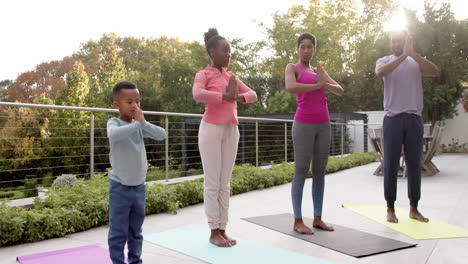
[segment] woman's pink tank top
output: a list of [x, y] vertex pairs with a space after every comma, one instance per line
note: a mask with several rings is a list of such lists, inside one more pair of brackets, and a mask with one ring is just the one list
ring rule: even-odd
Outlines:
[[[322, 87], [317, 90], [304, 93], [296, 93], [297, 102], [298, 106], [295, 115], [295, 120], [302, 123], [317, 124], [325, 123], [330, 121], [327, 102], [327, 99], [325, 95], [325, 89], [326, 88]], [[297, 81], [298, 83], [307, 84], [316, 84], [316, 74], [305, 71], [299, 63], [295, 64], [300, 71], [300, 77]]]

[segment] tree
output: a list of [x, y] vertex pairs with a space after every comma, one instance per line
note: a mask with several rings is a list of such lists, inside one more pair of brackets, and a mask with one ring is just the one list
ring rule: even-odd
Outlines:
[[296, 49], [297, 45], [296, 40], [301, 33], [310, 32], [316, 36], [316, 41], [317, 51], [314, 57], [314, 64], [321, 61], [329, 72], [339, 72], [347, 69], [352, 57], [352, 46], [358, 27], [356, 24], [359, 14], [357, 7], [358, 1], [354, 0], [337, 1], [329, 0], [311, 0], [308, 7], [300, 6], [293, 6], [286, 13], [281, 15], [277, 13], [273, 15], [274, 25], [270, 28], [266, 27], [267, 39], [265, 42], [267, 46], [273, 53], [266, 65], [268, 72], [284, 75], [284, 70], [286, 65], [299, 59]]
[[20, 102], [29, 103], [33, 102], [36, 97], [43, 94], [52, 99], [55, 99], [57, 92], [65, 86], [65, 80], [67, 75], [71, 70], [75, 61], [75, 59], [71, 57], [66, 57], [61, 60], [42, 63], [36, 66], [36, 68], [32, 71], [25, 72], [19, 75], [13, 84], [9, 85], [8, 90], [8, 100], [12, 102], [18, 101]]
[[55, 105], [74, 106], [86, 106], [86, 98], [89, 92], [89, 79], [84, 66], [82, 62], [78, 60], [75, 63], [73, 67], [73, 71], [67, 76], [66, 87], [60, 90], [55, 100]]
[[423, 116], [426, 121], [430, 121], [433, 125], [438, 121], [453, 117], [456, 113], [456, 108], [463, 95], [463, 89], [462, 82], [467, 80], [468, 69], [467, 65], [468, 57], [466, 45], [468, 42], [468, 25], [466, 21], [456, 21], [449, 2], [443, 3], [439, 9], [425, 1], [424, 21], [419, 21], [416, 16], [415, 12], [406, 12], [409, 19], [409, 31], [414, 35], [415, 43], [415, 50], [438, 66], [439, 70], [439, 76], [435, 78], [426, 78], [423, 80], [424, 100], [424, 105]]
[[[320, 60], [331, 76], [341, 83], [345, 77], [348, 84], [355, 84], [351, 74], [355, 69], [353, 63], [356, 53], [354, 49], [354, 44], [362, 32], [359, 22], [362, 18], [357, 7], [359, 0], [333, 1], [329, 0], [323, 1], [311, 0], [308, 7], [300, 6], [293, 6], [284, 14], [277, 13], [273, 15], [273, 27], [266, 27], [267, 38], [264, 42], [272, 55], [265, 59], [263, 64], [262, 73], [269, 76], [269, 87], [266, 112], [275, 112], [281, 110], [295, 111], [289, 108], [295, 104], [293, 96], [285, 97], [284, 90], [284, 70], [287, 64], [297, 62], [299, 58], [296, 50], [298, 37], [301, 33], [309, 32], [315, 35], [317, 50], [312, 62], [315, 66]], [[345, 98], [330, 97], [329, 106], [332, 111], [351, 108], [351, 96], [346, 94], [349, 87], [346, 86]], [[280, 102], [287, 104], [286, 108], [272, 105]]]
[[[5, 124], [1, 131], [2, 135], [2, 140], [0, 140], [0, 156], [2, 160], [0, 163], [0, 177], [7, 180], [20, 179], [24, 179], [26, 175], [34, 174], [38, 176], [44, 172], [40, 170], [31, 170], [31, 168], [46, 167], [42, 158], [46, 156], [42, 143], [43, 139], [48, 137], [48, 126], [49, 120], [46, 118], [48, 110], [39, 110], [31, 108], [8, 108]], [[12, 169], [22, 169], [13, 173]]]
[[[111, 107], [113, 101], [112, 98], [112, 87], [120, 81], [124, 80], [126, 75], [126, 71], [125, 67], [123, 63], [123, 58], [119, 56], [118, 46], [115, 39], [110, 45], [105, 47], [100, 56], [98, 60], [98, 69], [97, 73], [95, 77], [95, 82], [89, 94], [89, 106], [94, 107]], [[98, 99], [99, 101], [94, 100]]]
[[270, 97], [272, 92], [278, 90], [276, 85], [277, 79], [268, 74], [263, 73], [262, 70], [264, 63], [264, 59], [260, 55], [265, 43], [261, 41], [260, 42], [246, 43], [241, 39], [232, 39], [229, 40], [231, 47], [231, 61], [229, 67], [229, 71], [231, 71], [244, 82], [247, 86], [255, 91], [257, 95], [257, 101], [250, 104], [238, 104], [238, 114], [243, 115], [250, 115], [263, 113], [268, 104], [268, 97]]
[[[89, 163], [89, 159], [87, 155], [90, 151], [86, 148], [82, 148], [89, 145], [89, 125], [90, 116], [89, 112], [85, 111], [57, 110], [50, 119], [49, 126], [49, 137], [44, 142], [44, 146], [52, 148], [48, 151], [48, 155], [54, 157], [62, 156], [62, 159], [55, 161], [54, 166], [62, 165], [61, 166], [81, 164], [85, 164]], [[73, 70], [67, 77], [66, 87], [60, 90], [55, 101], [55, 105], [72, 106], [87, 106], [87, 101], [89, 92], [88, 77], [82, 62], [78, 60], [74, 65]], [[60, 173], [78, 173], [87, 171], [87, 167], [70, 167], [55, 172], [56, 175]], [[53, 148], [58, 146], [63, 148]], [[80, 145], [80, 149], [75, 147]]]
[[271, 96], [268, 100], [269, 105], [268, 110], [267, 108], [268, 113], [293, 113], [295, 112], [297, 107], [296, 96], [293, 94], [288, 93], [286, 90], [276, 92], [272, 97]]
[[160, 104], [159, 108], [164, 111], [172, 112], [195, 113], [202, 113], [204, 108], [202, 104], [198, 104], [193, 98], [192, 93], [193, 81], [195, 76], [196, 70], [190, 68], [185, 61], [185, 56], [177, 56], [175, 60], [169, 61], [166, 59], [161, 60], [161, 78], [160, 85], [161, 89], [158, 98]]
[[9, 80], [2, 80], [4, 81], [0, 81], [0, 101], [4, 101], [4, 102], [8, 101], [8, 87], [12, 85], [10, 84], [13, 84], [13, 81]]

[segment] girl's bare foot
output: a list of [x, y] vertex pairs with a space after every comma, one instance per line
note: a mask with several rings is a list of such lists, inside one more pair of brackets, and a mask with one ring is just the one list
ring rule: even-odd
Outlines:
[[387, 208], [387, 221], [393, 223], [398, 223], [398, 218], [396, 216], [394, 208]]
[[321, 216], [314, 216], [313, 225], [313, 227], [319, 228], [328, 231], [334, 231], [334, 228], [331, 226], [326, 225], [323, 221], [322, 222]]
[[221, 235], [220, 230], [221, 229], [212, 229], [211, 231], [211, 235], [209, 239], [210, 243], [219, 247], [231, 247], [232, 245], [232, 243], [228, 240], [227, 240]]
[[300, 219], [295, 219], [294, 224], [294, 231], [295, 231], [302, 234], [310, 234], [310, 235], [314, 234], [312, 230], [304, 224], [302, 218]]
[[418, 211], [417, 207], [410, 206], [410, 210], [409, 217], [413, 219], [415, 219], [422, 222], [428, 222], [429, 220], [429, 219], [425, 217]]
[[225, 230], [220, 229], [220, 233], [223, 238], [230, 242], [231, 242], [231, 246], [233, 246], [237, 244], [237, 241], [236, 240], [231, 238], [228, 236], [227, 235]]

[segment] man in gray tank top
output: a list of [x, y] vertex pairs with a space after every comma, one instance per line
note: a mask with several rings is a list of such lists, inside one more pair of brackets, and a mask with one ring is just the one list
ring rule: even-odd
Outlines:
[[384, 193], [387, 204], [387, 221], [397, 223], [399, 218], [395, 215], [394, 204], [396, 200], [397, 178], [402, 145], [404, 146], [404, 150], [408, 174], [408, 195], [410, 202], [410, 212], [409, 217], [424, 222], [430, 221], [418, 211], [418, 203], [420, 199], [422, 156], [424, 127], [421, 115], [423, 107], [423, 97], [422, 76], [429, 76], [433, 77], [438, 75], [438, 70], [435, 65], [414, 51], [412, 36], [405, 31], [391, 32], [391, 43], [393, 54], [377, 59], [375, 73], [384, 80], [384, 109], [385, 115], [383, 124], [384, 152]]

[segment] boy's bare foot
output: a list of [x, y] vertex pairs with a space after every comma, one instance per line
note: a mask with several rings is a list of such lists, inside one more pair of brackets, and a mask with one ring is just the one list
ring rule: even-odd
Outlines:
[[314, 216], [313, 225], [313, 227], [319, 228], [328, 231], [334, 231], [334, 228], [331, 226], [329, 226], [322, 221], [321, 216]]
[[221, 234], [219, 229], [212, 229], [210, 239], [209, 238], [210, 243], [219, 247], [231, 247], [232, 245], [232, 243], [228, 240], [225, 239]]
[[237, 244], [237, 241], [236, 240], [231, 238], [228, 236], [227, 235], [225, 230], [220, 229], [220, 233], [222, 237], [230, 242], [231, 242], [231, 246], [233, 246]]
[[429, 220], [429, 219], [425, 217], [418, 211], [417, 207], [410, 206], [410, 210], [409, 215], [410, 218], [415, 219], [422, 222], [428, 222]]
[[398, 223], [398, 218], [396, 216], [394, 208], [387, 208], [387, 221], [393, 223]]
[[295, 219], [294, 224], [294, 231], [295, 231], [302, 234], [310, 234], [310, 235], [314, 234], [312, 230], [304, 224], [302, 218], [300, 219]]

